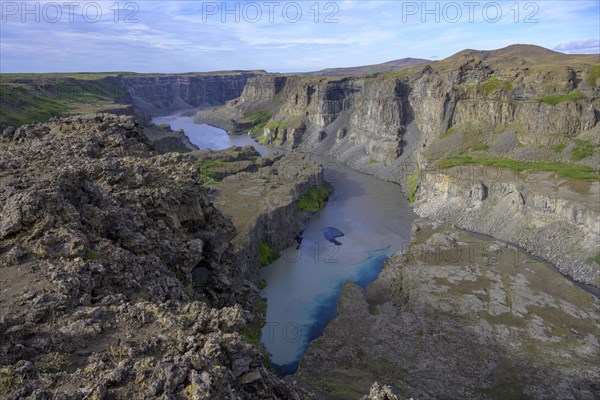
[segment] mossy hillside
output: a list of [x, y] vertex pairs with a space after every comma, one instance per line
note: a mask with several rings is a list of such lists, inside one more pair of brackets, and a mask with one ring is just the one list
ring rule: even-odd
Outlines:
[[420, 169], [418, 166], [417, 169], [407, 178], [406, 183], [407, 190], [408, 194], [408, 199], [410, 203], [414, 203], [416, 191], [417, 191], [419, 175], [420, 173]]
[[71, 78], [61, 78], [37, 80], [7, 80], [4, 75], [0, 79], [0, 126], [12, 125], [16, 126], [36, 122], [43, 122], [54, 116], [60, 116], [70, 114], [78, 114], [96, 112], [109, 108], [124, 107], [115, 103], [127, 94], [126, 90], [116, 84], [103, 80], [93, 80], [89, 79], [79, 80]]
[[575, 146], [572, 151], [571, 156], [572, 161], [579, 161], [584, 159], [590, 157], [599, 151], [600, 145], [595, 145], [587, 141], [577, 139], [575, 142]]
[[593, 66], [588, 73], [588, 76], [587, 81], [592, 87], [596, 87], [600, 85], [600, 83], [597, 82], [600, 77], [600, 64]]
[[262, 134], [262, 129], [267, 125], [268, 121], [272, 118], [273, 114], [271, 112], [264, 110], [260, 110], [255, 112], [246, 112], [243, 117], [239, 122], [244, 123], [251, 123], [255, 126], [250, 130], [250, 135], [256, 138], [258, 136]]
[[540, 103], [544, 103], [553, 106], [555, 106], [561, 103], [568, 102], [576, 102], [584, 99], [581, 93], [576, 91], [574, 91], [564, 95], [552, 95], [540, 97], [538, 100]]
[[486, 96], [490, 96], [493, 93], [499, 91], [510, 92], [513, 88], [512, 82], [508, 81], [499, 79], [491, 75], [485, 82], [478, 84], [478, 90]]
[[462, 155], [447, 158], [440, 161], [439, 166], [443, 169], [447, 169], [459, 166], [468, 165], [480, 165], [512, 170], [517, 172], [526, 171], [539, 171], [552, 172], [563, 178], [588, 181], [598, 181], [600, 178], [600, 170], [578, 164], [574, 164], [558, 162], [527, 162], [495, 157], [475, 157]]
[[299, 211], [304, 212], [314, 213], [320, 210], [324, 206], [328, 199], [330, 194], [330, 189], [324, 185], [319, 187], [312, 187], [297, 200], [296, 206]]
[[218, 159], [213, 159], [209, 160], [197, 160], [196, 162], [199, 168], [200, 177], [202, 182], [206, 184], [217, 183], [221, 181], [225, 175], [224, 170], [226, 163], [225, 161]]

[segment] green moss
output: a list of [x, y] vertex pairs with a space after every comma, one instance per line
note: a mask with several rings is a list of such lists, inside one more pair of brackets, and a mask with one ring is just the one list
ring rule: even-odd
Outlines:
[[264, 365], [270, 368], [270, 356], [263, 345], [260, 341], [261, 331], [266, 322], [267, 304], [264, 299], [259, 298], [253, 302], [253, 318], [252, 323], [247, 326], [242, 332], [242, 336], [246, 342], [254, 346], [263, 354]]
[[559, 144], [551, 147], [556, 153], [561, 153], [566, 147], [566, 143], [561, 143], [563, 144]]
[[582, 94], [576, 91], [573, 91], [566, 95], [555, 95], [545, 96], [538, 99], [539, 102], [551, 105], [551, 106], [555, 106], [559, 104], [564, 102], [579, 101], [583, 99]]
[[141, 291], [138, 295], [139, 299], [145, 301], [150, 301], [151, 299], [151, 295], [149, 293]]
[[600, 177], [600, 171], [589, 167], [576, 164], [570, 164], [558, 162], [528, 162], [492, 157], [474, 157], [461, 155], [445, 159], [440, 162], [440, 168], [445, 169], [463, 165], [481, 165], [509, 169], [516, 171], [532, 170], [539, 171], [553, 172], [562, 177], [572, 179], [590, 181], [597, 181]]
[[591, 257], [586, 260], [587, 263], [590, 264], [594, 263], [600, 265], [600, 252], [595, 255], [596, 256]]
[[114, 108], [116, 101], [127, 93], [125, 89], [117, 85], [101, 80], [80, 80], [55, 76], [51, 77], [38, 76], [33, 78], [19, 80], [3, 75], [0, 82], [0, 125], [6, 125], [11, 124], [17, 126], [34, 122], [43, 122], [54, 116], [95, 112], [109, 108]]
[[329, 190], [324, 185], [319, 187], [312, 187], [305, 193], [300, 197], [296, 203], [297, 209], [302, 212], [307, 212], [314, 213], [320, 210], [325, 204], [329, 197]]
[[168, 152], [184, 153], [188, 153], [192, 151], [192, 150], [186, 147], [175, 146], [171, 146], [168, 150]]
[[484, 143], [485, 144], [479, 144], [474, 146], [470, 148], [470, 150], [475, 151], [488, 151], [489, 149], [489, 145]]
[[479, 85], [480, 90], [487, 96], [494, 92], [498, 90], [503, 90], [508, 91], [512, 90], [512, 83], [509, 81], [500, 80], [495, 77], [489, 77], [486, 81]]
[[259, 245], [259, 263], [262, 268], [274, 262], [278, 257], [279, 259], [279, 254], [275, 251], [269, 243], [260, 240]]
[[57, 353], [50, 353], [39, 356], [36, 360], [35, 365], [41, 373], [54, 373], [62, 371], [66, 366], [71, 364], [64, 355]]
[[380, 313], [380, 312], [376, 305], [369, 304], [369, 311], [370, 315], [376, 316], [381, 314]]
[[94, 251], [90, 251], [86, 252], [83, 258], [88, 261], [91, 260], [96, 260], [100, 259], [100, 255], [98, 252]]
[[268, 136], [262, 136], [260, 140], [259, 139], [259, 144], [263, 145], [267, 145], [269, 138]]
[[7, 390], [14, 385], [18, 385], [23, 383], [23, 378], [13, 376], [13, 367], [7, 367], [0, 369], [0, 393]]
[[371, 159], [369, 161], [369, 165], [377, 164], [378, 162], [377, 160]]
[[598, 146], [594, 145], [587, 141], [580, 140], [576, 140], [575, 143], [576, 144], [572, 151], [571, 156], [572, 161], [578, 161], [591, 156], [594, 154], [595, 150]]
[[220, 182], [224, 176], [223, 171], [225, 163], [223, 160], [216, 159], [212, 160], [197, 160], [196, 162], [199, 167], [199, 172], [201, 177], [201, 181], [206, 184], [211, 183]]
[[278, 128], [285, 128], [287, 125], [285, 121], [279, 120], [281, 121], [274, 121], [266, 125], [266, 126], [269, 130], [273, 131]]
[[272, 118], [272, 114], [265, 110], [261, 110], [253, 113], [245, 113], [242, 121], [246, 122], [250, 122], [254, 124], [254, 126], [250, 132], [251, 136], [255, 137], [261, 134], [262, 129], [266, 126], [267, 122]]
[[593, 87], [597, 86], [596, 82], [600, 77], [600, 64], [592, 67], [591, 71], [589, 72], [588, 79], [588, 83]]
[[407, 178], [406, 183], [407, 191], [408, 195], [408, 199], [410, 203], [413, 203], [415, 199], [415, 196], [417, 189], [418, 180], [420, 172], [420, 168], [418, 166], [417, 169]]
[[267, 287], [267, 281], [264, 279], [260, 279], [257, 285], [260, 290], [261, 290]]

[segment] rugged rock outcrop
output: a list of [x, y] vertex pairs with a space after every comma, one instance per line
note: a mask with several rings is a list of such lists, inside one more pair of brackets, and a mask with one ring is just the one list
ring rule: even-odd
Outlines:
[[[95, 114], [61, 119], [5, 131], [0, 141], [0, 398], [95, 398], [185, 398], [196, 399], [223, 398], [299, 398], [298, 389], [292, 389], [264, 367], [261, 352], [247, 341], [245, 332], [256, 320], [257, 288], [231, 241], [240, 233], [231, 221], [212, 205], [209, 190], [202, 183], [193, 154], [155, 154], [134, 118]], [[283, 159], [272, 164], [282, 166]]]
[[174, 132], [169, 125], [155, 125], [151, 123], [148, 126], [144, 128], [144, 132], [152, 144], [154, 149], [162, 153], [171, 152], [188, 152], [196, 150], [199, 150], [199, 147], [193, 144], [182, 128]]
[[501, 242], [473, 235], [450, 226], [422, 219], [414, 221], [412, 242], [406, 253], [393, 255], [387, 262], [381, 274], [364, 292], [350, 281], [344, 285], [337, 307], [337, 316], [326, 328], [323, 336], [312, 342], [294, 379], [331, 398], [349, 398], [365, 391], [374, 379], [392, 387], [399, 395], [423, 399], [452, 398], [477, 399], [529, 398], [536, 399], [559, 398], [597, 399], [600, 370], [598, 366], [600, 321], [598, 298], [566, 280], [549, 265]]
[[600, 184], [596, 182], [582, 182], [575, 184], [563, 179], [549, 179], [548, 173], [533, 173], [527, 174], [476, 166], [465, 167], [425, 172], [415, 198], [415, 210], [419, 215], [433, 219], [448, 221], [464, 229], [483, 233], [517, 245], [535, 255], [551, 262], [563, 273], [581, 282], [597, 285], [600, 281], [600, 269], [586, 261], [597, 254], [600, 241]]

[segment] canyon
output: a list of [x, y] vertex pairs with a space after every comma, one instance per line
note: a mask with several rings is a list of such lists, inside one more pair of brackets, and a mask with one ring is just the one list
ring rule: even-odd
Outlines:
[[[517, 45], [493, 51], [466, 50], [442, 61], [421, 63], [397, 70], [353, 75], [289, 75], [250, 71], [170, 75], [116, 74], [98, 77], [95, 84], [120, 88], [94, 107], [139, 117], [87, 114], [5, 129], [0, 140], [2, 215], [0, 222], [0, 264], [3, 270], [1, 331], [2, 383], [13, 398], [46, 398], [55, 390], [66, 398], [153, 397], [174, 398], [360, 398], [396, 398], [392, 390], [406, 398], [598, 398], [598, 309], [600, 221], [600, 67], [597, 56], [565, 55], [535, 46]], [[258, 285], [262, 244], [280, 252], [293, 244], [310, 214], [299, 213], [296, 203], [309, 189], [325, 185], [325, 171], [308, 155], [330, 157], [353, 169], [398, 184], [420, 218], [413, 223], [411, 245], [389, 258], [378, 278], [363, 289], [349, 282], [342, 287], [335, 318], [309, 346], [297, 373], [282, 379], [269, 370], [259, 336], [267, 312]], [[198, 150], [183, 133], [150, 123], [150, 118], [181, 110], [194, 112], [196, 121], [226, 129], [230, 135], [248, 134], [265, 145], [289, 154], [262, 157], [250, 147], [218, 151]], [[43, 89], [50, 98], [58, 93], [54, 80]], [[2, 122], [16, 120], [14, 114], [2, 114]], [[9, 112], [27, 107], [12, 101]], [[217, 176], [205, 169], [219, 164]], [[14, 79], [9, 85], [31, 85]]]

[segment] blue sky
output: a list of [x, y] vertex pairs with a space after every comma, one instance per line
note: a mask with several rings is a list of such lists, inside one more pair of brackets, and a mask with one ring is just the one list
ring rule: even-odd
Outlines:
[[68, 0], [27, 2], [0, 0], [0, 72], [115, 71], [168, 72], [206, 71], [240, 69], [263, 69], [273, 72], [308, 71], [331, 67], [373, 64], [406, 57], [442, 59], [464, 49], [494, 49], [517, 43], [535, 44], [567, 53], [599, 53], [600, 25], [600, 1], [438, 1], [291, 1], [96, 1]]

